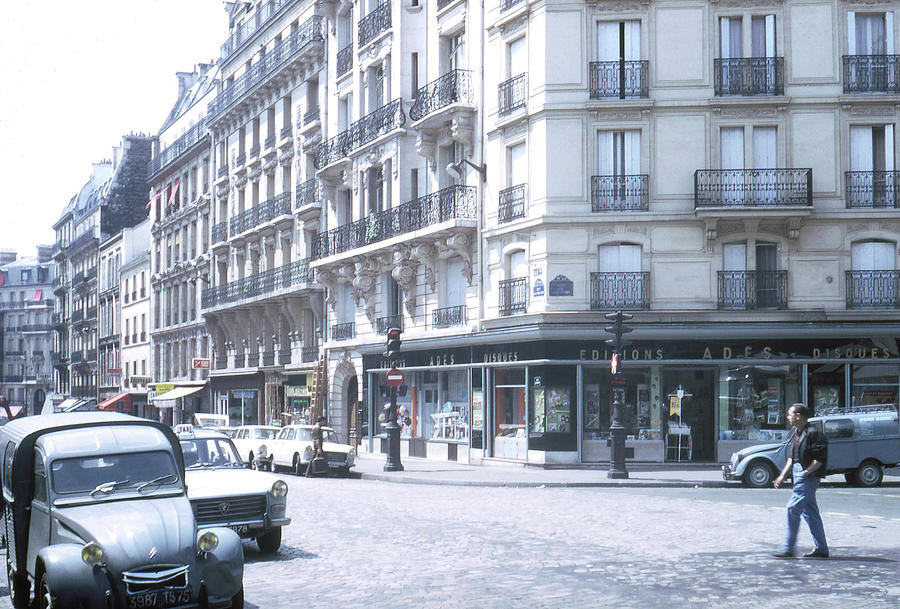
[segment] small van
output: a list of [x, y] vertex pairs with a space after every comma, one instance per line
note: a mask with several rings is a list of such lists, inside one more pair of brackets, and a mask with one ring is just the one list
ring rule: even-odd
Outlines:
[[[825, 434], [828, 439], [828, 453], [827, 474], [843, 474], [847, 483], [865, 487], [873, 487], [882, 484], [885, 467], [893, 467], [900, 464], [900, 412], [895, 405], [880, 405], [845, 409], [831, 409], [809, 419], [809, 424]], [[723, 477], [727, 480], [740, 480], [747, 486], [760, 488], [769, 486], [786, 463], [794, 433], [785, 442], [777, 444], [763, 444], [746, 448], [733, 454], [730, 463], [723, 466]]]

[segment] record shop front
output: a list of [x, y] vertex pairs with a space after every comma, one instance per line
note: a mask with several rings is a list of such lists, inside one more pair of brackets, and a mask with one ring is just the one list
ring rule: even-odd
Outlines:
[[900, 389], [900, 360], [894, 338], [775, 339], [771, 340], [636, 340], [623, 351], [619, 375], [610, 374], [610, 351], [603, 339], [481, 343], [476, 335], [467, 338], [471, 346], [439, 349], [407, 340], [398, 359], [387, 361], [380, 355], [364, 355], [364, 384], [369, 420], [376, 422], [362, 448], [373, 452], [384, 451], [381, 416], [391, 397], [384, 373], [393, 365], [405, 375], [397, 393], [398, 422], [401, 426], [401, 455], [474, 463], [489, 458], [536, 464], [600, 463], [608, 461], [613, 398], [620, 398], [622, 423], [626, 428], [626, 459], [649, 462], [726, 462], [734, 451], [753, 444], [786, 440], [790, 430], [785, 414], [792, 402], [804, 402], [818, 412], [828, 409], [877, 404], [897, 406]]

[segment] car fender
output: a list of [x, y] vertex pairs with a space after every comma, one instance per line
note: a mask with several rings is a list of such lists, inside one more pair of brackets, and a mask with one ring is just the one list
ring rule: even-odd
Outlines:
[[237, 533], [227, 527], [212, 527], [204, 530], [209, 530], [215, 533], [219, 540], [218, 547], [213, 551], [199, 556], [197, 565], [202, 574], [201, 578], [205, 581], [208, 595], [210, 599], [218, 599], [231, 598], [237, 594], [242, 586], [243, 568], [244, 563], [241, 539]]
[[777, 475], [782, 469], [784, 465], [784, 460], [779, 464], [773, 456], [773, 453], [776, 457], [780, 451], [767, 452], [758, 452], [752, 453], [742, 458], [735, 468], [734, 473], [742, 477], [750, 463], [757, 460], [762, 460], [770, 464]]
[[[81, 600], [86, 607], [97, 607], [106, 606], [106, 594], [113, 594], [106, 570], [99, 566], [92, 566], [83, 562], [81, 558], [82, 544], [59, 544], [45, 547], [39, 551], [37, 559], [40, 566], [36, 571], [36, 587], [40, 586], [41, 573], [45, 573], [51, 591], [57, 598], [56, 606], [65, 607], [78, 606], [76, 601]], [[38, 588], [36, 595], [40, 593]]]

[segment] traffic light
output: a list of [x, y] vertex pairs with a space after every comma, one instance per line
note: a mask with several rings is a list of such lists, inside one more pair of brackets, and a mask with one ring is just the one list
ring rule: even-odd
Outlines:
[[392, 358], [396, 356], [400, 350], [401, 342], [400, 338], [401, 332], [400, 328], [392, 327], [387, 332], [386, 350], [384, 354], [385, 358]]
[[606, 314], [605, 318], [611, 322], [614, 322], [614, 325], [607, 326], [603, 329], [616, 337], [605, 340], [605, 342], [613, 347], [616, 353], [621, 353], [624, 344], [623, 335], [633, 331], [633, 328], [625, 323], [634, 317], [630, 314], [620, 311], [616, 311], [618, 312]]

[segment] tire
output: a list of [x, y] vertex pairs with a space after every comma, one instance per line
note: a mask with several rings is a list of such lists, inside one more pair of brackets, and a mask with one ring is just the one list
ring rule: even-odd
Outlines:
[[232, 597], [231, 604], [231, 609], [244, 609], [244, 590], [242, 585], [237, 594]]
[[766, 488], [770, 486], [774, 478], [774, 474], [772, 466], [766, 462], [761, 460], [757, 460], [750, 463], [744, 473], [742, 478], [744, 485], [753, 488]]
[[300, 476], [304, 476], [306, 473], [306, 469], [301, 459], [299, 454], [294, 454], [294, 471], [295, 475]]
[[249, 455], [248, 461], [249, 465], [248, 464], [249, 469], [257, 470], [258, 469], [256, 462], [255, 462], [253, 453], [251, 452]]
[[875, 487], [881, 485], [883, 478], [883, 469], [877, 461], [871, 460], [866, 460], [857, 468], [856, 473], [857, 484], [862, 487]]
[[271, 457], [268, 461], [265, 467], [266, 471], [273, 472], [275, 471], [274, 466], [274, 457]]
[[844, 477], [847, 484], [854, 486], [858, 485], [858, 481], [856, 471], [849, 471], [844, 473]]
[[282, 537], [282, 527], [277, 527], [272, 529], [268, 532], [256, 538], [257, 545], [261, 553], [268, 554], [276, 553], [280, 548]]
[[43, 573], [40, 580], [40, 584], [35, 604], [40, 609], [54, 609], [57, 605], [53, 598], [54, 596], [48, 582], [46, 573]]
[[[12, 606], [18, 609], [23, 609], [29, 606], [30, 587], [26, 575], [14, 574], [13, 565], [8, 555], [6, 562], [7, 568], [8, 587]], [[7, 547], [7, 553], [12, 551]]]

